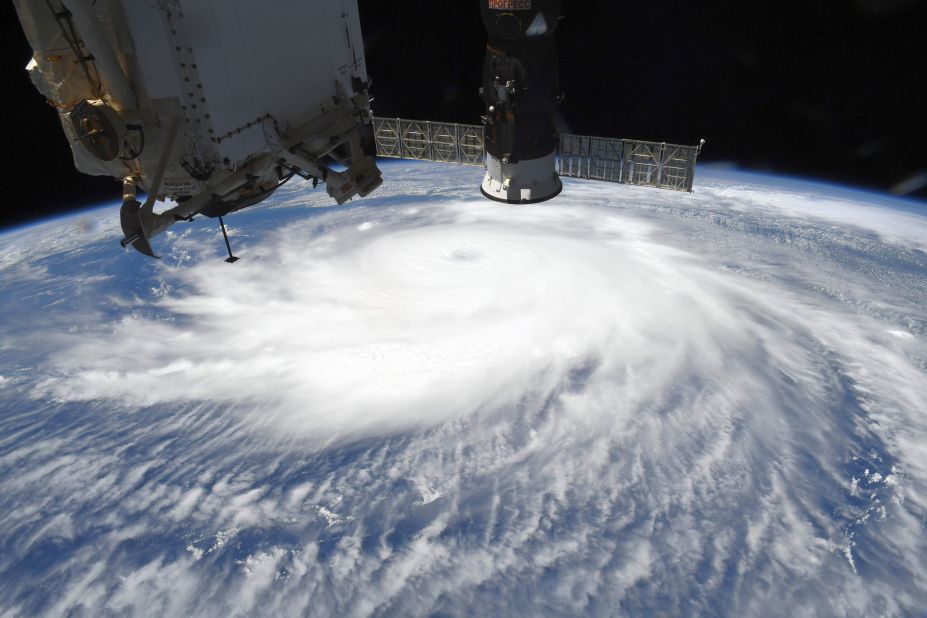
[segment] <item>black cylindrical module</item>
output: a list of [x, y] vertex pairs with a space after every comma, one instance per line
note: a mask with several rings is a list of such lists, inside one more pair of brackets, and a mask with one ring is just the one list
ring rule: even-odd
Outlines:
[[561, 0], [480, 0], [482, 16], [489, 40], [484, 63], [482, 95], [486, 108], [484, 119], [487, 160], [487, 174], [481, 187], [482, 193], [491, 199], [513, 203], [542, 201], [556, 196], [562, 188], [556, 169], [557, 136], [553, 120], [554, 111], [560, 100], [557, 60], [554, 37], [560, 14]]

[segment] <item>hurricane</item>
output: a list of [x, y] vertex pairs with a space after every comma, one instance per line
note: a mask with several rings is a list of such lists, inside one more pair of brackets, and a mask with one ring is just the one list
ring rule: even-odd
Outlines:
[[305, 185], [294, 183], [277, 193], [270, 207], [226, 219], [239, 263], [223, 263], [220, 231], [204, 222], [167, 233], [160, 262], [132, 262], [112, 247], [112, 212], [105, 210], [5, 236], [0, 242], [0, 322], [0, 612], [17, 614], [272, 615], [916, 615], [927, 603], [927, 503], [927, 220], [915, 204], [848, 190], [709, 167], [692, 194], [566, 180], [562, 197], [541, 205], [501, 205], [478, 197], [479, 171], [428, 164], [390, 164], [382, 190], [345, 208], [330, 208]]

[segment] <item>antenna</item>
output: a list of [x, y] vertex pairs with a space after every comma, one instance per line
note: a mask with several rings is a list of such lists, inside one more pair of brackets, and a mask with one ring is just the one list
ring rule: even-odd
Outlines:
[[228, 263], [232, 263], [237, 262], [239, 258], [233, 255], [229, 240], [224, 223], [222, 216], [219, 216], [218, 218], [220, 226], [225, 242], [228, 252], [229, 257], [225, 261]]

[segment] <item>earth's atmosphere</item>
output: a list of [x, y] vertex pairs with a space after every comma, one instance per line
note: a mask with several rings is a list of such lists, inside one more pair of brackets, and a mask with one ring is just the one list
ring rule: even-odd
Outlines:
[[154, 242], [162, 261], [120, 250], [116, 205], [4, 233], [0, 245], [0, 615], [553, 615], [923, 616], [927, 597], [927, 221], [924, 206], [861, 192], [716, 168], [701, 170], [694, 195], [570, 179], [555, 202], [530, 206], [498, 205], [478, 196], [481, 169], [401, 162], [384, 164], [386, 182], [374, 196], [334, 209], [323, 190], [292, 182], [266, 204], [226, 218], [239, 263], [225, 264], [221, 233], [212, 219], [182, 225]]

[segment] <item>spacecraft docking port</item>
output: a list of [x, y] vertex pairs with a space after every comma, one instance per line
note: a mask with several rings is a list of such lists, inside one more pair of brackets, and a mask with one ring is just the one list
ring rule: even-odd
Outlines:
[[561, 100], [554, 36], [560, 15], [561, 0], [485, 0], [481, 4], [482, 18], [489, 38], [484, 63], [481, 93], [486, 109], [484, 117], [487, 172], [481, 186], [482, 193], [490, 199], [512, 203], [530, 203], [548, 200], [560, 193], [562, 186], [557, 171], [556, 151], [558, 140], [553, 121], [554, 110]]

